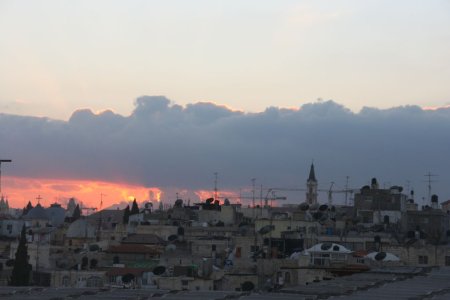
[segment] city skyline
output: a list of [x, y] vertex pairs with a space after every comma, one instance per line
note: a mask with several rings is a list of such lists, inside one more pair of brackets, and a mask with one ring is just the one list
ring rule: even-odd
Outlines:
[[[420, 205], [426, 205], [429, 201], [426, 173], [432, 172], [432, 193], [439, 194], [441, 202], [447, 200], [450, 194], [446, 183], [449, 179], [447, 154], [450, 147], [448, 140], [450, 108], [424, 109], [417, 106], [408, 106], [385, 109], [366, 108], [357, 114], [333, 101], [319, 101], [304, 105], [299, 109], [267, 108], [263, 113], [244, 113], [210, 103], [199, 103], [181, 106], [164, 97], [147, 95], [136, 100], [132, 115], [124, 116], [108, 111], [97, 114], [87, 109], [75, 111], [68, 121], [3, 114], [0, 118], [0, 127], [12, 129], [2, 131], [0, 137], [3, 142], [2, 152], [3, 158], [13, 159], [13, 164], [2, 164], [3, 190], [20, 207], [40, 194], [48, 204], [60, 199], [76, 198], [98, 208], [100, 193], [110, 195], [105, 198], [105, 206], [137, 198], [139, 202], [156, 199], [149, 192], [157, 193], [166, 204], [174, 202], [177, 193], [185, 200], [200, 201], [213, 195], [215, 171], [219, 173], [219, 191], [236, 202], [241, 191], [250, 195], [252, 177], [257, 179], [257, 189], [275, 187], [304, 188], [310, 164], [314, 159], [320, 189], [325, 190], [334, 182], [334, 190], [344, 190], [349, 175], [348, 188], [356, 189], [369, 183], [372, 177], [377, 177], [382, 188], [392, 185], [402, 185], [406, 193], [413, 188], [416, 200]], [[304, 193], [290, 193], [287, 203], [299, 203], [303, 201]], [[327, 202], [327, 196], [325, 192], [318, 197], [321, 202]], [[335, 197], [336, 203], [343, 204], [342, 194]]]

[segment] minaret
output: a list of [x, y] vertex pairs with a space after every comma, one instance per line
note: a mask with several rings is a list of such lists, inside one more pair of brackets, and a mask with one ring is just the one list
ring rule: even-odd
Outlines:
[[317, 186], [318, 188], [317, 180], [315, 176], [314, 166], [312, 162], [311, 166], [306, 186], [307, 186], [306, 199], [308, 204], [312, 205], [313, 204], [317, 204]]

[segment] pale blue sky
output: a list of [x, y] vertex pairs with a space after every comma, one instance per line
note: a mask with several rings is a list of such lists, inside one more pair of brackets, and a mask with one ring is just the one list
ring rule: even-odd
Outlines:
[[66, 119], [78, 108], [87, 107], [97, 110], [110, 109], [122, 114], [129, 114], [133, 108], [133, 100], [142, 95], [164, 95], [179, 104], [210, 101], [245, 111], [263, 111], [267, 106], [296, 107], [319, 98], [332, 99], [356, 111], [365, 105], [383, 108], [401, 105], [440, 106], [450, 104], [450, 1], [264, 1], [260, 0], [192, 1], [10, 1], [0, 0], [0, 112]]

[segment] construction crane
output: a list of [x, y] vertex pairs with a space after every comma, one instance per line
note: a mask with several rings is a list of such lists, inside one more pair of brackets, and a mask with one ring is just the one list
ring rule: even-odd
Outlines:
[[[346, 205], [347, 203], [347, 194], [353, 194], [354, 192], [360, 190], [358, 189], [352, 189], [346, 188], [342, 190], [333, 190], [334, 182], [331, 182], [329, 189], [317, 189], [318, 192], [326, 192], [328, 197], [328, 204], [331, 205], [332, 203], [333, 193], [346, 193]], [[309, 191], [305, 188], [286, 188], [277, 187], [273, 188], [268, 188], [268, 193], [272, 191]]]
[[347, 198], [348, 194], [352, 194], [360, 190], [361, 189], [350, 189], [336, 190], [332, 190], [330, 186], [330, 190], [328, 192], [328, 201], [331, 206], [332, 202], [332, 194], [335, 193], [345, 193], [345, 205], [347, 205]]
[[[283, 196], [277, 196], [275, 195], [275, 191], [268, 191], [265, 197], [264, 198], [264, 207], [269, 207], [269, 200], [271, 203], [270, 207], [271, 206], [272, 206], [273, 201], [282, 201], [287, 200], [287, 197]], [[253, 196], [239, 196], [239, 199], [253, 200], [256, 198]], [[217, 198], [221, 199], [230, 198], [228, 197], [222, 197], [220, 196]], [[256, 207], [255, 203], [253, 201], [253, 207]]]
[[13, 162], [12, 161], [11, 159], [0, 159], [0, 195], [2, 195], [2, 191], [1, 180], [1, 163], [9, 162]]
[[333, 180], [330, 185], [330, 187], [328, 191], [328, 205], [331, 206], [332, 202], [332, 191], [333, 193], [332, 189], [334, 184]]
[[[285, 196], [277, 196], [275, 195], [275, 191], [271, 190], [273, 191], [268, 191], [265, 198], [264, 199], [265, 203], [264, 206], [266, 207], [270, 206], [268, 204], [269, 199], [271, 201], [270, 207], [274, 206], [273, 205], [273, 201], [283, 200], [287, 200], [287, 197]], [[272, 196], [269, 198], [269, 194], [270, 192]]]

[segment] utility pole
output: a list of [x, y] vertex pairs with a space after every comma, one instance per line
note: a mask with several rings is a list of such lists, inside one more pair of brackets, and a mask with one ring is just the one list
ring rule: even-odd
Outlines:
[[100, 193], [100, 200], [99, 213], [100, 211], [99, 220], [98, 232], [97, 236], [99, 236], [101, 232], [102, 226], [102, 221], [103, 223], [102, 216], [102, 212], [103, 200], [103, 196], [106, 196], [106, 194]]
[[347, 206], [348, 200], [348, 188], [349, 176], [346, 176], [346, 180], [345, 191], [345, 206]]
[[103, 205], [103, 196], [108, 196], [106, 194], [100, 193], [100, 199], [101, 197], [100, 201], [100, 205], [99, 210], [101, 210]]
[[217, 188], [218, 180], [218, 172], [215, 172], [214, 174], [215, 178], [214, 183], [214, 200], [218, 200], [218, 186]]
[[332, 202], [332, 191], [333, 193], [332, 189], [334, 184], [334, 182], [333, 180], [330, 184], [330, 187], [328, 193], [328, 204], [331, 208]]
[[437, 182], [436, 180], [432, 180], [432, 177], [437, 177], [438, 175], [431, 174], [431, 172], [429, 172], [423, 176], [428, 177], [427, 181], [428, 185], [428, 203], [432, 202], [431, 201], [431, 189], [432, 191], [431, 183], [433, 182]]
[[255, 207], [255, 184], [256, 178], [253, 178], [251, 179], [252, 183], [252, 205], [254, 209]]
[[13, 162], [12, 161], [11, 159], [0, 159], [0, 196], [4, 194], [2, 194], [1, 179], [1, 163], [9, 162]]

